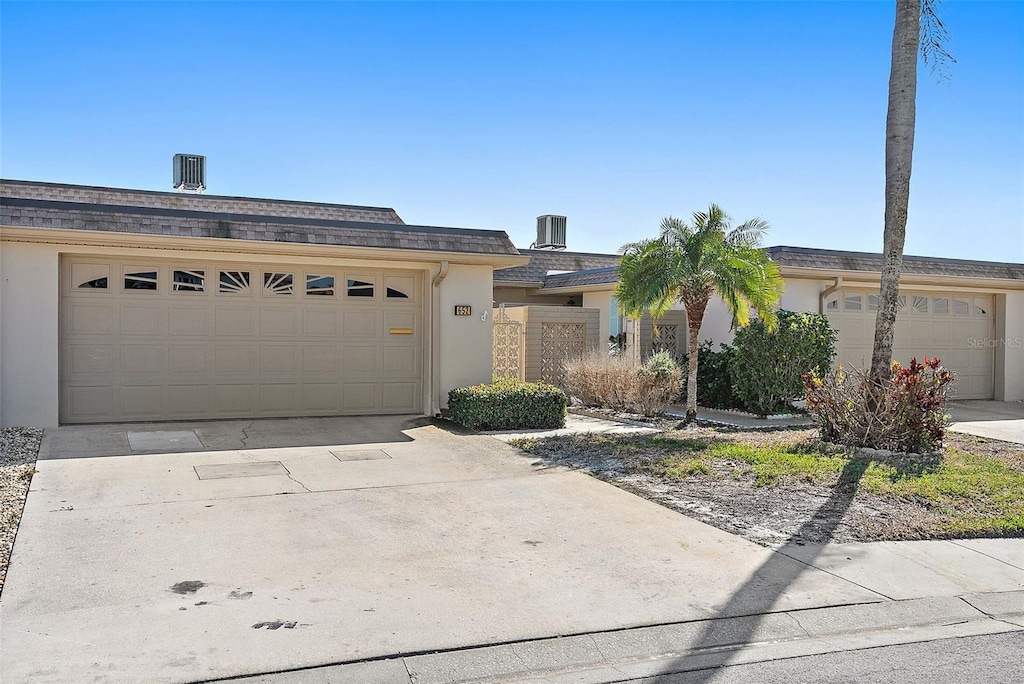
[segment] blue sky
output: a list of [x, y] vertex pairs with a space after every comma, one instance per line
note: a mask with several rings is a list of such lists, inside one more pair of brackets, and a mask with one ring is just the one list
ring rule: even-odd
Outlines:
[[[102, 3], [0, 2], [0, 175], [9, 178], [168, 190], [174, 152], [207, 154], [209, 193], [393, 206], [408, 223], [504, 229], [521, 248], [533, 241], [537, 214], [568, 215], [570, 250], [614, 251], [624, 242], [655, 234], [661, 216], [688, 214], [716, 201], [738, 220], [761, 215], [773, 225], [767, 243], [879, 251], [882, 237], [884, 128], [893, 2], [581, 3]], [[1021, 262], [1024, 254], [1024, 2], [953, 2], [943, 8], [957, 62], [944, 85], [922, 71], [919, 87], [917, 140], [906, 253]]]

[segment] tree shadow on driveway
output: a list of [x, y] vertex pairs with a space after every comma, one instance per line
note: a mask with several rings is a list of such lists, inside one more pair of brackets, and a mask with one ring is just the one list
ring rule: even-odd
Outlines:
[[813, 532], [815, 537], [827, 539], [834, 534], [844, 515], [853, 502], [859, 483], [871, 461], [867, 459], [851, 459], [844, 468], [830, 496], [804, 524], [750, 576], [746, 582], [733, 593], [729, 600], [718, 612], [720, 618], [746, 616], [743, 620], [710, 619], [689, 647], [689, 652], [666, 668], [659, 676], [680, 675], [687, 684], [712, 682], [722, 668], [728, 665], [738, 652], [736, 648], [750, 642], [766, 614], [772, 611], [777, 601], [810, 566], [824, 548], [824, 544], [811, 547], [814, 551], [810, 554], [804, 553], [800, 562], [783, 553], [787, 547], [800, 545], [795, 542]]

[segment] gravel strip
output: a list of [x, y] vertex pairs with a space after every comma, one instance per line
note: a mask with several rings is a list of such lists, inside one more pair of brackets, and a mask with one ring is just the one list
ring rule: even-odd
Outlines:
[[4, 428], [0, 437], [0, 592], [2, 592], [8, 564], [32, 477], [35, 471], [35, 464], [43, 432], [40, 428]]

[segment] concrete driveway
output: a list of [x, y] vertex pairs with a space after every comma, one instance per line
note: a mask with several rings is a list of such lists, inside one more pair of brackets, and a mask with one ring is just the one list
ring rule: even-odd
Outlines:
[[[772, 552], [578, 473], [544, 468], [505, 444], [486, 436], [453, 434], [421, 419], [378, 418], [230, 422], [182, 425], [68, 427], [47, 431], [0, 605], [0, 682], [183, 682], [237, 676], [375, 658], [717, 617], [885, 601], [862, 577], [812, 567], [815, 558]], [[957, 579], [950, 593], [1020, 587], [1020, 572], [987, 556], [973, 553], [992, 567]], [[849, 562], [869, 552], [848, 548], [839, 553]]]
[[1021, 444], [1024, 444], [1024, 402], [1007, 402], [970, 400], [949, 402], [947, 406], [952, 419], [949, 430], [962, 433]]

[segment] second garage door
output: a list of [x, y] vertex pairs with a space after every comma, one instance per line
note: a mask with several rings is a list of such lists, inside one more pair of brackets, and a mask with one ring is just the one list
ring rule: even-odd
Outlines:
[[[921, 360], [924, 355], [940, 358], [945, 366], [955, 371], [957, 378], [951, 395], [957, 399], [991, 399], [993, 394], [994, 348], [986, 343], [994, 337], [993, 296], [935, 291], [909, 291], [899, 297], [900, 306], [895, 328], [893, 358], [907, 365], [913, 356]], [[826, 300], [826, 311], [832, 324], [839, 332], [836, 363], [862, 368], [870, 365], [878, 303], [878, 290], [842, 289]]]
[[72, 423], [250, 417], [420, 413], [423, 406], [423, 285], [421, 272], [363, 268], [339, 268], [205, 262], [179, 262], [71, 257], [62, 262], [60, 357], [61, 422]]

